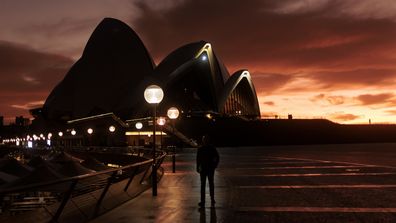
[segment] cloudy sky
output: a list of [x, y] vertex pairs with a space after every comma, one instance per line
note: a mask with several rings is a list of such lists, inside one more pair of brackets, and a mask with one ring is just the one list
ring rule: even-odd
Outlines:
[[9, 122], [17, 115], [28, 116], [28, 109], [40, 106], [53, 88], [64, 76], [70, 67], [80, 56], [88, 38], [98, 23], [105, 17], [117, 18], [129, 24], [139, 35], [157, 63], [174, 49], [192, 41], [205, 40], [211, 43], [216, 53], [223, 61], [231, 73], [241, 68], [247, 68], [252, 75], [258, 96], [263, 117], [284, 116], [291, 114], [297, 118], [326, 118], [339, 123], [368, 123], [369, 118], [374, 123], [396, 123], [396, 0], [251, 0], [247, 1], [235, 0], [141, 0], [100, 0], [90, 1], [68, 0], [42, 0], [38, 1], [24, 0], [0, 0], [0, 114]]

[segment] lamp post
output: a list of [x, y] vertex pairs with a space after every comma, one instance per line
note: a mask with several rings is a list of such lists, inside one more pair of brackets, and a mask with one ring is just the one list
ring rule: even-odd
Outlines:
[[92, 128], [88, 128], [87, 131], [88, 135], [89, 133], [88, 137], [88, 141], [90, 142], [88, 142], [89, 146], [92, 146], [92, 136], [93, 132], [94, 132]]
[[[175, 119], [177, 119], [179, 115], [179, 110], [175, 107], [170, 107], [167, 112], [167, 116], [171, 119], [172, 123], [172, 133], [174, 136], [175, 123], [174, 125]], [[175, 157], [176, 149], [176, 145], [173, 149], [172, 162], [172, 172], [175, 173], [176, 163]]]
[[156, 107], [162, 100], [164, 96], [163, 90], [158, 86], [156, 85], [150, 85], [145, 89], [144, 93], [144, 97], [145, 99], [148, 103], [153, 105], [153, 153], [152, 174], [152, 194], [153, 196], [157, 196], [157, 178], [156, 157], [156, 142], [155, 138], [156, 134]]
[[140, 146], [140, 129], [142, 129], [143, 125], [141, 122], [137, 122], [135, 125], [135, 126], [138, 131], [138, 141], [137, 145]]
[[157, 123], [160, 127], [160, 149], [162, 149], [162, 137], [163, 125], [165, 125], [166, 121], [164, 117], [160, 117], [157, 119]]

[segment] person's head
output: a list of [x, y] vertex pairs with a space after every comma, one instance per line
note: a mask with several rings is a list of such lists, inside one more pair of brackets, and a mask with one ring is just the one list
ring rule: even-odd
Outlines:
[[210, 136], [207, 134], [203, 136], [202, 139], [202, 144], [205, 145], [209, 145], [210, 143]]

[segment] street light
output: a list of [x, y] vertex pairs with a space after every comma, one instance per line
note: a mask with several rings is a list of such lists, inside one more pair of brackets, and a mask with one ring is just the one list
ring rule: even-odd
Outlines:
[[138, 131], [138, 146], [140, 146], [140, 129], [142, 129], [143, 125], [141, 122], [137, 122], [135, 125], [135, 126]]
[[164, 117], [159, 117], [157, 120], [157, 124], [163, 126], [164, 125], [166, 121]]
[[155, 139], [156, 123], [156, 105], [160, 103], [162, 100], [164, 96], [163, 90], [158, 86], [156, 85], [150, 85], [145, 89], [144, 93], [144, 97], [146, 101], [150, 104], [153, 104], [153, 154], [152, 175], [152, 192], [153, 196], [157, 196], [157, 178], [155, 157], [156, 155], [156, 143]]
[[76, 135], [76, 131], [74, 129], [71, 131], [71, 135], [74, 135], [72, 136]]
[[87, 130], [88, 136], [88, 142], [89, 146], [92, 146], [92, 140], [91, 136], [93, 133], [93, 129], [92, 128], [88, 128]]
[[109, 131], [113, 133], [114, 131], [115, 133], [116, 128], [114, 126], [110, 126], [109, 129]]
[[165, 125], [166, 121], [164, 117], [160, 117], [157, 119], [157, 123], [160, 127], [160, 147], [162, 150], [162, 135], [163, 127], [161, 126]]
[[[174, 122], [176, 118], [177, 119], [179, 115], [179, 111], [176, 107], [172, 107], [168, 109], [167, 114], [170, 119], [171, 119], [172, 123], [172, 132], [174, 138], [174, 132], [175, 126]], [[172, 172], [175, 173], [176, 160], [175, 159], [176, 148], [174, 145], [173, 149], [174, 149], [172, 157], [172, 166], [173, 164]]]

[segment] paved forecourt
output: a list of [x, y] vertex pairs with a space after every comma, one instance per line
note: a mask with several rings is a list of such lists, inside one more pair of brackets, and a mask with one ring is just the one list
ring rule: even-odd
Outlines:
[[177, 156], [177, 173], [171, 173], [171, 161], [163, 163], [166, 173], [159, 184], [157, 197], [151, 197], [151, 191], [147, 191], [138, 197], [94, 220], [93, 222], [228, 222], [386, 222], [396, 222], [396, 159], [396, 144], [366, 144], [362, 145], [291, 146], [278, 147], [236, 148], [219, 148], [221, 159], [215, 178], [216, 207], [211, 207], [208, 197], [206, 209], [198, 209], [200, 183], [198, 175], [195, 171], [195, 150], [186, 150]]

